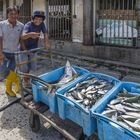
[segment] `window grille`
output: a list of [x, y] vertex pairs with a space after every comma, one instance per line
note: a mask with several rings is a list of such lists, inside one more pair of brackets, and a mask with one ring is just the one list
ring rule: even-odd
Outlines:
[[120, 46], [136, 46], [137, 36], [138, 38], [137, 22], [137, 18], [135, 8], [136, 4], [136, 0], [98, 0], [97, 18], [96, 29], [96, 43], [98, 44], [102, 44]]
[[72, 23], [71, 18], [71, 0], [49, 0], [48, 3], [48, 12], [49, 34], [50, 38], [61, 40], [71, 40], [71, 27]]

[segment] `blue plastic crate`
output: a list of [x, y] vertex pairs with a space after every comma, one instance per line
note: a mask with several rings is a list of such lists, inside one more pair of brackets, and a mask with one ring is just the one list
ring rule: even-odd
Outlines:
[[[71, 83], [65, 87], [63, 88], [61, 88], [56, 92], [57, 96], [58, 107], [58, 111], [60, 118], [65, 119], [67, 119], [66, 118], [71, 120], [82, 127], [83, 129], [84, 134], [88, 136], [92, 135], [95, 131], [96, 127], [96, 121], [94, 117], [92, 117], [89, 111], [90, 110], [83, 109], [85, 108], [73, 100], [71, 100], [65, 96], [64, 95], [67, 91], [74, 87], [76, 84], [85, 80], [90, 77], [94, 77], [98, 79], [105, 80], [109, 82], [113, 83], [114, 86], [113, 87], [103, 98], [109, 94], [111, 94], [120, 82], [119, 80], [115, 78], [104, 74], [98, 73], [89, 73], [82, 78], [76, 81]], [[98, 105], [98, 101], [95, 105], [99, 106]], [[104, 99], [100, 99], [101, 102]], [[94, 104], [93, 107], [94, 108]]]
[[[49, 106], [51, 112], [55, 112], [53, 113], [57, 112], [58, 108], [57, 110], [58, 106], [57, 108], [57, 102], [56, 98], [55, 93], [49, 93], [45, 90], [43, 90], [41, 83], [37, 82], [33, 80], [30, 82], [32, 83], [33, 97], [34, 101], [37, 102], [42, 102]], [[41, 75], [38, 77], [46, 82], [51, 81], [55, 81], [59, 80], [64, 73], [65, 67], [61, 67], [57, 69], [47, 73]], [[76, 66], [72, 66], [76, 72], [80, 75], [79, 77], [87, 73], [89, 73], [89, 71], [83, 68]], [[77, 78], [78, 80], [78, 77]]]
[[[124, 88], [129, 92], [136, 93], [140, 94], [140, 88], [140, 84], [135, 83], [131, 82], [124, 82], [119, 85], [119, 86], [108, 98], [104, 99], [104, 100], [98, 107], [91, 110], [91, 113], [97, 120], [98, 136], [99, 140], [120, 140], [118, 139], [125, 140], [140, 140], [140, 135], [139, 135], [133, 131], [130, 130], [122, 126], [117, 122], [115, 122], [109, 118], [100, 114], [102, 112], [103, 112], [106, 107], [106, 106], [112, 99], [116, 98], [116, 95]], [[137, 88], [138, 86], [139, 88]]]

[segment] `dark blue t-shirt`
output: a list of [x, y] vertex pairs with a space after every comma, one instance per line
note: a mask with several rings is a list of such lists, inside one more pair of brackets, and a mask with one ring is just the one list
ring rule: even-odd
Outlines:
[[[47, 33], [47, 29], [43, 21], [39, 26], [38, 24], [38, 26], [34, 24], [34, 23], [30, 21], [31, 22], [26, 23], [23, 30], [23, 33], [36, 32], [41, 33], [39, 32]], [[33, 49], [38, 47], [38, 39], [34, 39], [30, 38], [26, 40], [25, 39], [25, 44], [28, 50]]]

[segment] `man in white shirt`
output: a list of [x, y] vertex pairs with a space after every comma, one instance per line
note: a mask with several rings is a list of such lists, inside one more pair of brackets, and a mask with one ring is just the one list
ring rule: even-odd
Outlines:
[[[20, 91], [19, 90], [19, 81], [18, 77], [14, 71], [15, 71], [15, 60], [14, 51], [15, 53], [18, 49], [19, 44], [20, 46], [20, 38], [24, 25], [20, 22], [17, 19], [19, 15], [19, 10], [16, 6], [12, 6], [7, 8], [7, 13], [8, 19], [0, 22], [0, 64], [1, 64], [5, 65], [6, 69], [4, 70], [4, 74], [6, 78], [6, 93], [11, 96], [16, 96], [16, 92]], [[12, 84], [15, 83], [16, 87], [15, 91], [12, 90]]]

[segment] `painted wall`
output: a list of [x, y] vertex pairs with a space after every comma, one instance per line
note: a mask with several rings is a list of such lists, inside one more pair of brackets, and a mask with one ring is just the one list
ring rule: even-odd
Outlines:
[[32, 1], [33, 3], [33, 11], [37, 10], [41, 10], [46, 11], [46, 0], [34, 0]]
[[[72, 33], [73, 33], [72, 36], [72, 41], [75, 42], [83, 42], [83, 0], [73, 0], [72, 3], [72, 14], [73, 16], [72, 23], [73, 21], [72, 30], [73, 28]], [[75, 18], [74, 16], [75, 14]]]

